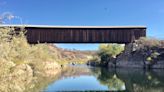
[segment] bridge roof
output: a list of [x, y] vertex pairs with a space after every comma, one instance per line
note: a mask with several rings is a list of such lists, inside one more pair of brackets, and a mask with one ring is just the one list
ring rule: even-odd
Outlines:
[[52, 25], [7, 25], [1, 24], [0, 27], [28, 27], [32, 28], [30, 27], [35, 28], [142, 28], [146, 29], [146, 26], [66, 26]]

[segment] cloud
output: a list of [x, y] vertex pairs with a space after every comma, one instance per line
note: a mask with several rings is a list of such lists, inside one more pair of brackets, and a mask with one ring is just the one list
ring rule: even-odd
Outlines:
[[22, 18], [18, 16], [16, 16], [10, 12], [5, 12], [1, 14], [0, 15], [0, 24], [3, 23], [10, 22], [10, 24], [12, 20], [18, 20], [22, 25]]
[[5, 12], [1, 14], [0, 17], [0, 18], [6, 20], [4, 19], [11, 20], [15, 18], [15, 16], [10, 12]]

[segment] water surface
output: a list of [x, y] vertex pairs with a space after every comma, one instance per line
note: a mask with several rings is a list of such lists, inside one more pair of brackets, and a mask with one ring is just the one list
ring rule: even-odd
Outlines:
[[56, 80], [48, 85], [43, 91], [86, 91], [112, 91], [139, 92], [164, 92], [164, 70], [157, 70], [145, 71], [141, 69], [114, 69], [98, 68], [86, 66], [82, 66], [76, 65], [78, 66], [70, 66], [65, 70], [61, 73], [61, 77]]

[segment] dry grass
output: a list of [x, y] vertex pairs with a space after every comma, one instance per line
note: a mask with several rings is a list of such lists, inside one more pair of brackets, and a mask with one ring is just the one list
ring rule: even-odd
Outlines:
[[[29, 45], [24, 34], [25, 31], [24, 30], [20, 30], [20, 32], [16, 34], [13, 28], [0, 28], [0, 81], [2, 81], [0, 84], [0, 91], [4, 92], [8, 92], [10, 90], [15, 90], [15, 92], [21, 92], [26, 89], [26, 86], [30, 83], [26, 81], [29, 81], [32, 77], [32, 79], [35, 78], [33, 74], [34, 73], [38, 72], [42, 73], [46, 72], [47, 67], [53, 68], [54, 67], [58, 67], [60, 66], [56, 63], [58, 60], [57, 56], [54, 56], [58, 54], [58, 53], [54, 51], [51, 51], [48, 45], [45, 44]], [[26, 76], [30, 74], [32, 75], [30, 76]]]
[[[57, 60], [58, 59], [54, 56], [56, 52], [51, 52], [48, 46], [49, 45], [44, 44], [30, 45], [28, 43], [25, 36], [24, 35], [24, 30], [22, 30], [16, 35], [13, 28], [1, 28], [0, 31], [0, 59], [3, 59], [3, 61], [10, 62], [12, 62], [17, 65], [22, 64], [32, 64], [37, 66], [42, 65], [42, 62], [53, 61]], [[36, 65], [37, 64], [39, 65]]]
[[137, 45], [138, 43], [139, 47], [144, 48], [148, 48], [159, 47], [160, 48], [164, 46], [164, 41], [159, 40], [154, 38], [148, 38], [142, 37], [138, 40], [137, 41]]

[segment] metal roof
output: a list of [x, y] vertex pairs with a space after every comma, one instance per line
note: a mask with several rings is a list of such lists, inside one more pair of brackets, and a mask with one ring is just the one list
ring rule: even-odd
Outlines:
[[28, 27], [41, 28], [146, 28], [146, 26], [67, 26], [53, 25], [9, 25], [1, 24], [0, 27]]

